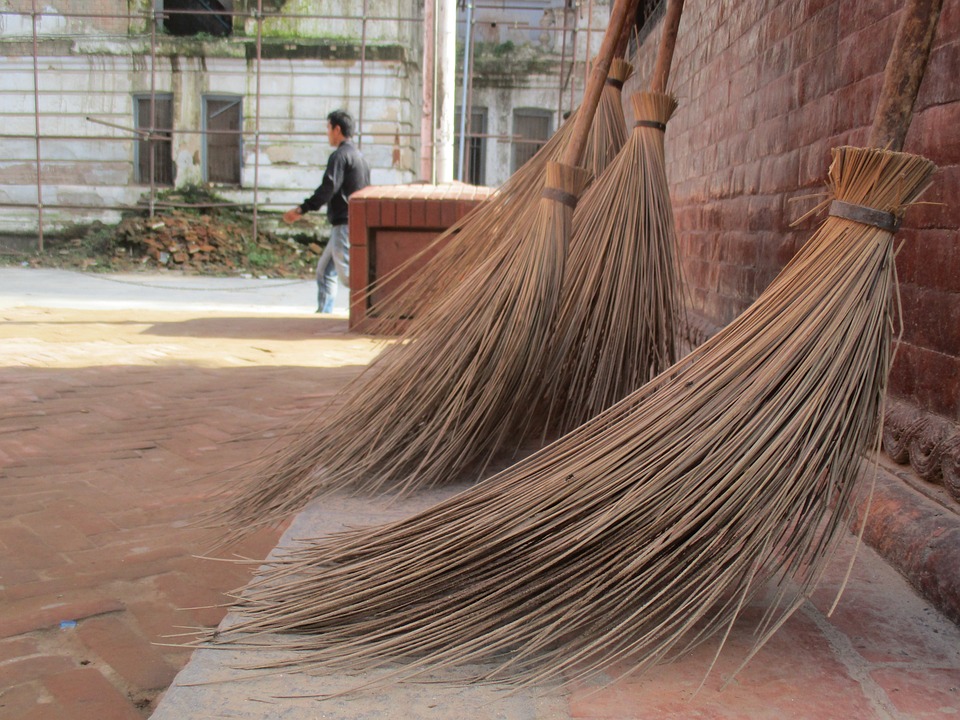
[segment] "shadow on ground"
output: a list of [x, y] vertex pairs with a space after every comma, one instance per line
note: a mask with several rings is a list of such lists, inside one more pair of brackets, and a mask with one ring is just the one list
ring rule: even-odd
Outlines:
[[198, 318], [178, 321], [155, 323], [144, 332], [151, 335], [167, 337], [215, 337], [220, 338], [286, 340], [330, 338], [348, 334], [348, 325], [345, 319], [318, 316], [301, 318], [261, 316], [237, 317]]

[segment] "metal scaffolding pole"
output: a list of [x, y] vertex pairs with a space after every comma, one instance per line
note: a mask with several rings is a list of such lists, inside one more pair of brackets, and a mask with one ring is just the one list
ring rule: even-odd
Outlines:
[[262, 0], [257, 0], [256, 19], [257, 32], [256, 37], [256, 69], [254, 147], [254, 182], [253, 191], [252, 242], [256, 242], [258, 235], [259, 181], [260, 157], [261, 94], [262, 60], [262, 35], [263, 23]]
[[364, 120], [365, 79], [366, 69], [367, 20], [368, 10], [368, 0], [363, 0], [362, 13], [363, 17], [361, 30], [360, 85], [357, 120], [357, 147], [362, 149], [363, 142]]
[[[33, 133], [0, 133], [3, 139], [32, 140], [36, 163], [36, 199], [32, 204], [29, 200], [0, 203], [3, 208], [34, 208], [37, 220], [37, 248], [43, 252], [50, 219], [47, 209], [104, 211], [140, 207], [151, 217], [161, 208], [186, 207], [188, 203], [160, 201], [159, 195], [168, 172], [168, 164], [181, 158], [183, 149], [196, 144], [187, 138], [202, 135], [201, 143], [207, 143], [208, 128], [179, 127], [187, 121], [180, 101], [171, 105], [175, 112], [172, 125], [166, 118], [164, 71], [159, 65], [170, 52], [179, 52], [165, 35], [166, 12], [159, 3], [135, 12], [61, 12], [58, 19], [93, 21], [85, 32], [76, 25], [60, 25], [55, 32], [65, 35], [96, 33], [97, 20], [126, 21], [126, 28], [118, 28], [116, 21], [101, 33], [104, 37], [143, 43], [150, 47], [134, 54], [142, 58], [140, 81], [149, 86], [149, 95], [139, 95], [137, 110], [141, 115], [133, 128], [113, 121], [116, 115], [105, 115], [103, 119], [71, 112], [64, 119], [75, 116], [123, 131], [123, 135], [87, 134], [68, 131], [46, 136], [42, 134], [44, 119], [40, 38], [45, 15], [37, 0], [31, 0], [33, 99]], [[421, 17], [406, 17], [395, 13], [371, 17], [370, 0], [362, 0], [362, 11], [358, 16], [264, 11], [262, 0], [257, 0], [256, 10], [177, 9], [177, 17], [215, 14], [221, 23], [240, 26], [238, 18], [255, 20], [256, 37], [238, 40], [252, 57], [255, 51], [255, 88], [244, 96], [254, 101], [252, 128], [235, 130], [215, 130], [218, 135], [237, 133], [242, 138], [253, 138], [253, 187], [240, 185], [244, 195], [236, 202], [217, 203], [224, 206], [250, 208], [252, 200], [254, 238], [263, 222], [261, 204], [261, 155], [267, 137], [271, 146], [301, 142], [319, 135], [309, 132], [295, 134], [271, 129], [264, 133], [264, 87], [278, 71], [264, 63], [266, 49], [265, 22], [272, 17], [290, 20], [342, 20], [359, 26], [359, 53], [358, 144], [393, 144], [396, 150], [402, 138], [421, 138], [421, 158], [429, 180], [447, 179], [440, 173], [440, 160], [452, 167], [454, 152], [459, 161], [459, 180], [470, 178], [470, 139], [488, 135], [473, 126], [472, 112], [474, 100], [473, 59], [477, 8], [485, 7], [500, 12], [530, 9], [527, 5], [484, 4], [482, 0], [468, 0], [464, 58], [459, 148], [454, 148], [453, 101], [451, 87], [455, 82], [455, 31], [456, 18], [452, 0], [426, 0], [425, 7], [428, 35], [425, 43], [423, 127], [418, 134], [412, 122], [388, 131], [374, 130], [369, 117], [370, 104], [367, 97], [370, 84], [370, 21], [375, 20], [420, 24]], [[144, 191], [140, 199], [127, 205], [115, 203], [45, 202], [44, 182], [50, 174], [44, 167], [43, 142], [48, 141], [113, 142], [134, 143], [149, 156], [140, 158], [139, 178]], [[560, 27], [545, 28], [550, 33], [563, 32], [560, 83], [560, 110], [562, 114], [565, 63], [570, 51], [566, 47], [567, 7]], [[90, 71], [67, 64], [62, 70], [65, 76], [81, 75]], [[532, 24], [517, 21], [509, 23], [514, 30], [533, 29]], [[579, 41], [575, 36], [571, 71], [576, 66]], [[439, 43], [446, 44], [442, 53], [435, 57]], [[267, 202], [270, 207], [283, 206], [283, 201]], [[5, 9], [0, 14], [26, 15]], [[189, 37], [180, 37], [175, 43], [189, 42]], [[591, 34], [587, 27], [587, 47]]]
[[[149, 137], [155, 137], [156, 131], [156, 66], [157, 44], [157, 25], [159, 12], [155, 9], [151, 16], [151, 43], [150, 66]], [[156, 158], [155, 147], [152, 142], [147, 145], [149, 156], [149, 208], [148, 213], [151, 218], [154, 214], [156, 198], [155, 175], [155, 166]]]
[[472, 31], [473, 23], [473, 5], [472, 0], [467, 0], [464, 54], [462, 73], [462, 90], [459, 145], [458, 150], [458, 180], [463, 182], [465, 177], [465, 147], [467, 143], [467, 135], [469, 124], [468, 114], [469, 110], [468, 96], [470, 69]]
[[41, 156], [40, 110], [39, 101], [39, 91], [38, 34], [37, 30], [38, 16], [36, 0], [32, 0], [32, 29], [33, 51], [33, 81], [34, 103], [35, 139], [37, 199], [36, 204], [38, 219], [38, 249], [41, 253], [44, 248], [43, 223], [42, 165]]

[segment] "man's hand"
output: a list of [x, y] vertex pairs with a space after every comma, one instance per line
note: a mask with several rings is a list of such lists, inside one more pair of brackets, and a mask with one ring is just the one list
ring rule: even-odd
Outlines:
[[296, 207], [290, 210], [289, 210], [283, 214], [282, 218], [284, 222], [290, 224], [295, 222], [300, 219], [304, 215], [299, 207]]

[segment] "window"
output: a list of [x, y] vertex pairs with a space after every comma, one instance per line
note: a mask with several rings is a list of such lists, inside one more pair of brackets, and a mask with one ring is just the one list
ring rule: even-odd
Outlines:
[[[486, 137], [481, 137], [487, 133], [487, 108], [473, 107], [470, 113], [470, 122], [467, 127], [467, 142], [464, 152], [464, 159], [465, 171], [463, 175], [463, 181], [474, 185], [485, 185], [486, 155]], [[459, 144], [461, 111], [457, 110], [455, 114], [455, 124], [457, 135], [457, 143], [455, 159], [455, 176], [460, 178], [459, 163]]]
[[149, 135], [140, 135], [135, 144], [135, 182], [143, 184], [174, 185], [174, 168], [172, 150], [173, 98], [171, 94], [158, 94], [153, 96], [134, 96], [135, 127], [139, 130], [148, 131]]
[[513, 173], [517, 170], [536, 154], [549, 138], [552, 132], [552, 111], [537, 109], [527, 109], [515, 109], [513, 115], [513, 134], [523, 139], [514, 139], [513, 146]]
[[163, 10], [163, 29], [169, 34], [179, 36], [191, 36], [202, 34], [220, 37], [232, 35], [232, 17], [230, 13], [234, 7], [231, 0], [157, 0]]
[[204, 180], [211, 183], [241, 185], [242, 145], [241, 129], [242, 125], [242, 103], [240, 97], [212, 96], [205, 96], [203, 100], [204, 112]]
[[634, 30], [630, 32], [631, 40], [631, 46], [634, 47], [643, 41], [664, 16], [666, 3], [659, 0], [640, 0], [636, 5], [634, 21]]

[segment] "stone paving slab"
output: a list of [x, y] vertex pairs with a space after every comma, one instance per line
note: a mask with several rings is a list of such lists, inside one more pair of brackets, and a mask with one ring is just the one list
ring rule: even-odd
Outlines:
[[[309, 718], [402, 718], [406, 720], [495, 719], [562, 719], [570, 717], [564, 693], [509, 692], [514, 689], [496, 685], [469, 685], [461, 681], [469, 675], [470, 667], [431, 677], [442, 682], [390, 684], [362, 694], [352, 694], [320, 702], [309, 696], [342, 693], [375, 678], [376, 674], [337, 675], [257, 672], [237, 670], [247, 664], [290, 657], [290, 652], [262, 650], [251, 652], [216, 649], [199, 649], [165, 695], [151, 720], [181, 720], [185, 718], [227, 718], [297, 720]], [[360, 524], [388, 522], [423, 509], [463, 487], [429, 491], [400, 501], [383, 498], [330, 498], [314, 503], [297, 516], [271, 555], [277, 555], [301, 539], [318, 536]], [[237, 616], [230, 614], [223, 624], [234, 622]], [[451, 684], [450, 677], [462, 679]]]
[[[462, 718], [623, 720], [768, 718], [772, 720], [925, 719], [960, 717], [960, 630], [920, 598], [875, 552], [848, 536], [819, 589], [742, 670], [740, 665], [753, 644], [753, 624], [736, 625], [710, 673], [719, 643], [708, 641], [684, 657], [639, 676], [630, 676], [627, 663], [596, 680], [520, 690], [504, 685], [464, 685], [458, 681], [470, 670], [435, 672], [426, 683], [389, 683], [366, 691], [350, 692], [376, 675], [332, 673], [266, 673], [242, 668], [291, 655], [277, 650], [198, 649], [163, 698], [152, 720], [194, 720], [220, 718], [306, 720], [316, 718], [359, 720], [370, 718]], [[273, 553], [295, 546], [300, 538], [324, 535], [349, 526], [387, 522], [418, 511], [448, 496], [454, 489], [426, 491], [410, 499], [332, 498], [311, 504], [294, 521]], [[827, 617], [855, 551], [856, 563], [836, 611]], [[762, 599], [744, 610], [745, 619], [757, 621], [766, 607]], [[349, 694], [328, 700], [315, 697], [344, 692]], [[238, 620], [232, 613], [223, 620], [224, 627]]]

